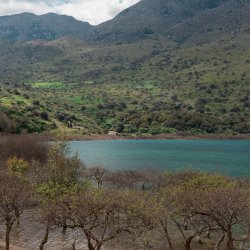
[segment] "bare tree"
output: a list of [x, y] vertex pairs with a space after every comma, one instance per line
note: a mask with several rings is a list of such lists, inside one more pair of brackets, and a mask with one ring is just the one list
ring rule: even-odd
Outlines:
[[44, 236], [39, 246], [39, 250], [43, 250], [47, 242], [48, 242], [49, 236], [50, 231], [54, 228], [57, 220], [57, 217], [59, 214], [57, 210], [60, 206], [60, 202], [56, 199], [54, 200], [40, 200], [40, 205], [37, 211], [38, 217], [38, 221], [43, 224], [45, 225], [45, 231]]
[[247, 234], [240, 238], [234, 236], [234, 232], [233, 228], [236, 226], [240, 226], [245, 229], [249, 220], [249, 211], [250, 207], [249, 192], [248, 190], [243, 190], [237, 187], [233, 187], [229, 188], [225, 187], [226, 188], [214, 188], [207, 190], [193, 190], [191, 194], [185, 194], [186, 197], [182, 196], [182, 201], [188, 209], [190, 216], [195, 215], [201, 216], [203, 223], [209, 225], [209, 229], [220, 230], [221, 232], [221, 236], [217, 242], [216, 247], [218, 248], [225, 238], [226, 240], [227, 250], [235, 250], [234, 242], [238, 240], [244, 242], [249, 238], [249, 233], [247, 229], [245, 230]]
[[9, 250], [10, 240], [10, 233], [13, 226], [15, 222], [17, 222], [21, 214], [25, 208], [27, 208], [30, 203], [31, 195], [32, 195], [31, 190], [32, 190], [28, 182], [18, 176], [9, 174], [5, 172], [0, 172], [0, 216], [3, 222], [5, 222], [6, 230], [5, 240], [6, 244], [6, 249]]
[[85, 176], [89, 179], [95, 181], [98, 187], [98, 188], [102, 188], [103, 184], [103, 183], [106, 179], [108, 174], [108, 170], [99, 166], [96, 166], [85, 170]]
[[[59, 215], [57, 218], [67, 218], [67, 226], [73, 228], [81, 228], [87, 240], [89, 250], [100, 250], [106, 242], [111, 241], [116, 238], [122, 233], [126, 232], [134, 236], [138, 237], [146, 230], [151, 230], [154, 226], [153, 221], [150, 217], [151, 215], [146, 206], [146, 203], [141, 194], [139, 195], [133, 192], [98, 189], [89, 187], [83, 190], [79, 193], [75, 195], [70, 195], [68, 198], [67, 209], [63, 209], [62, 203], [57, 211]], [[61, 226], [63, 221], [55, 219], [54, 224]]]
[[[249, 216], [248, 212], [250, 208], [249, 191], [243, 190], [236, 188], [229, 189], [218, 189], [203, 195], [206, 200], [206, 204], [200, 204], [203, 205], [203, 209], [200, 207], [201, 212], [208, 215], [219, 227], [223, 231], [226, 236], [227, 243], [227, 249], [231, 250], [235, 250], [234, 242], [239, 239], [234, 236], [234, 232], [233, 228], [236, 226], [246, 227], [245, 221], [249, 221]], [[245, 241], [250, 238], [249, 231], [246, 229], [247, 235], [245, 235], [239, 240]]]
[[145, 180], [145, 176], [143, 172], [132, 170], [122, 170], [120, 171], [110, 172], [107, 178], [107, 180], [108, 184], [112, 187], [119, 188], [130, 188], [128, 189], [138, 188], [142, 185]]

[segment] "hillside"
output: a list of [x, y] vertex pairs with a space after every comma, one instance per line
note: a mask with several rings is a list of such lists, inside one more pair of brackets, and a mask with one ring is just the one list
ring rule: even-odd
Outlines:
[[198, 15], [216, 10], [221, 6], [226, 4], [231, 1], [225, 0], [173, 0], [158, 0], [154, 1], [148, 0], [143, 0], [122, 12], [113, 19], [98, 26], [95, 30], [95, 35], [94, 39], [97, 41], [119, 42], [132, 41], [159, 34], [165, 35], [171, 37], [173, 32], [175, 32], [175, 26], [180, 25], [192, 19], [196, 19]]
[[[49, 130], [55, 133], [105, 133], [109, 130], [115, 130], [126, 133], [147, 133], [154, 134], [187, 131], [194, 133], [250, 133], [249, 68], [250, 62], [249, 1], [165, 1], [159, 0], [153, 1], [144, 0], [124, 11], [112, 20], [98, 26], [87, 29], [85, 38], [69, 36], [54, 39], [42, 40], [30, 39], [14, 42], [0, 40], [0, 83], [1, 87], [0, 100], [0, 109], [8, 116], [0, 119], [0, 131], [1, 129], [1, 120], [12, 120], [12, 130], [26, 129], [31, 132]], [[136, 31], [146, 28], [151, 30], [142, 35]], [[164, 6], [169, 8], [164, 14], [160, 14]], [[7, 18], [2, 16], [0, 23]], [[73, 122], [73, 128], [67, 126]]]

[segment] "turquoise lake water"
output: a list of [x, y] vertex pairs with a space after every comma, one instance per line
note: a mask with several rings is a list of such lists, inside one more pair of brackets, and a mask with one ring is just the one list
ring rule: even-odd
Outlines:
[[81, 159], [86, 163], [88, 167], [98, 165], [112, 170], [123, 169], [152, 169], [179, 170], [187, 168], [192, 168], [210, 172], [218, 172], [232, 176], [250, 176], [250, 140], [116, 140], [112, 141], [106, 140], [104, 141], [84, 141], [70, 142], [72, 152], [78, 152]]

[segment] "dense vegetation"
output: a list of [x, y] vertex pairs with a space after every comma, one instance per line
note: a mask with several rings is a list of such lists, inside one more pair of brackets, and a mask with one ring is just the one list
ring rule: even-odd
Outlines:
[[[129, 45], [116, 45], [109, 48], [95, 48], [85, 45], [72, 43], [67, 40], [57, 41], [50, 45], [51, 49], [64, 46], [61, 56], [57, 55], [53, 61], [44, 63], [39, 61], [33, 64], [31, 69], [34, 73], [31, 79], [24, 80], [21, 73], [13, 75], [21, 78], [13, 81], [14, 85], [2, 85], [0, 95], [0, 109], [12, 122], [11, 131], [18, 131], [25, 129], [31, 132], [38, 132], [49, 130], [60, 132], [67, 130], [68, 133], [104, 133], [108, 130], [116, 130], [121, 133], [149, 133], [153, 134], [168, 133], [174, 133], [178, 131], [187, 131], [203, 133], [249, 133], [249, 71], [247, 70], [250, 53], [248, 44], [249, 34], [232, 40], [229, 38], [222, 43], [219, 41], [214, 43], [193, 48], [180, 48], [178, 53], [172, 52], [164, 43], [165, 39], [144, 41]], [[5, 132], [3, 128], [6, 120], [2, 118], [0, 124], [0, 131]], [[68, 128], [68, 121], [73, 121], [73, 129]], [[128, 61], [125, 56], [132, 52], [133, 56]], [[46, 78], [46, 82], [37, 80]], [[71, 57], [76, 58], [70, 62]], [[78, 51], [83, 51], [81, 56]], [[12, 75], [7, 75], [13, 80]], [[31, 57], [37, 55], [31, 53]], [[53, 72], [48, 70], [53, 68]], [[29, 69], [20, 69], [25, 71]]]
[[[83, 238], [89, 250], [99, 250], [116, 240], [125, 236], [126, 241], [120, 240], [118, 244], [129, 244], [129, 249], [209, 249], [223, 249], [234, 250], [239, 244], [241, 250], [248, 249], [250, 237], [249, 226], [250, 196], [249, 179], [235, 179], [215, 174], [205, 174], [189, 170], [177, 173], [165, 173], [154, 171], [126, 171], [110, 172], [100, 167], [86, 168], [79, 160], [77, 156], [69, 156], [69, 149], [66, 144], [62, 143], [50, 145], [41, 143], [41, 139], [32, 136], [23, 135], [0, 137], [1, 148], [5, 148], [0, 157], [1, 162], [0, 181], [0, 217], [6, 228], [6, 249], [9, 249], [12, 228], [18, 227], [25, 210], [29, 209], [30, 216], [34, 215], [44, 230], [44, 237], [41, 236], [39, 249], [44, 249], [50, 238], [51, 231], [56, 228], [61, 228], [64, 235], [67, 231], [73, 231], [68, 241], [73, 242], [72, 249], [76, 249], [76, 241], [78, 237]], [[26, 228], [30, 227], [29, 220], [24, 223]], [[81, 229], [81, 234], [76, 234], [75, 229]]]

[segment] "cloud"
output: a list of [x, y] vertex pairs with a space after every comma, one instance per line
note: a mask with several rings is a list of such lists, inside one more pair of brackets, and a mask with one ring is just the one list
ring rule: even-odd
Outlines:
[[89, 23], [94, 24], [98, 24], [112, 18], [120, 12], [125, 9], [140, 1], [138, 0], [0, 0], [0, 16], [16, 14], [24, 12], [30, 12], [36, 14], [43, 14], [47, 13], [52, 12], [59, 14], [64, 14], [72, 16], [79, 20], [91, 22]]

